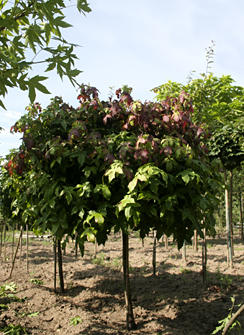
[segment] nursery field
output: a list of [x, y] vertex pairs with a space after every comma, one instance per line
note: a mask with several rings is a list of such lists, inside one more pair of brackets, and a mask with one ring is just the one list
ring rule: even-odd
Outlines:
[[[232, 305], [231, 297], [235, 298], [234, 312], [244, 300], [244, 245], [236, 238], [235, 243], [234, 269], [228, 269], [226, 262], [226, 247], [224, 238], [208, 239], [208, 262], [207, 267], [208, 273], [206, 286], [202, 284], [201, 261], [202, 253], [200, 244], [198, 251], [194, 251], [192, 246], [187, 246], [187, 258], [185, 263], [182, 258], [182, 254], [170, 239], [167, 251], [162, 241], [157, 244], [157, 271], [154, 277], [152, 273], [152, 259], [153, 237], [145, 237], [144, 244], [135, 236], [130, 236], [130, 275], [133, 307], [137, 329], [130, 332], [126, 331], [121, 252], [121, 239], [119, 234], [111, 235], [105, 247], [101, 246], [97, 248], [96, 259], [94, 255], [94, 244], [87, 243], [84, 257], [75, 258], [74, 243], [68, 243], [63, 260], [65, 287], [65, 293], [54, 292], [53, 285], [53, 256], [52, 241], [31, 239], [29, 247], [29, 274], [26, 273], [25, 250], [23, 246], [22, 259], [17, 258], [12, 278], [8, 279], [11, 266], [10, 259], [1, 259], [0, 274], [0, 286], [4, 287], [12, 282], [13, 292], [0, 295], [0, 329], [12, 324], [26, 330], [26, 334], [40, 335], [63, 334], [76, 335], [80, 334], [95, 335], [102, 335], [106, 334], [121, 335], [128, 334], [139, 335], [210, 335], [218, 325], [218, 321], [226, 317]], [[11, 255], [12, 249], [10, 243], [2, 254]], [[244, 329], [244, 315], [238, 318]]]

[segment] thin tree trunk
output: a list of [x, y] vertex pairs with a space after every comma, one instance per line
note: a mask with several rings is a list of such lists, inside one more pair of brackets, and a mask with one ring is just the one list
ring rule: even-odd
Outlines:
[[64, 291], [64, 284], [63, 271], [62, 254], [61, 240], [59, 238], [57, 241], [58, 257], [58, 265], [59, 277], [60, 285], [60, 289], [63, 294]]
[[165, 249], [167, 252], [168, 248], [168, 238], [166, 234], [164, 234], [164, 239]]
[[57, 273], [57, 248], [56, 237], [54, 237], [53, 240], [53, 246], [54, 262], [54, 290], [56, 293], [57, 289], [57, 278], [56, 280], [57, 276], [56, 277]]
[[13, 224], [12, 229], [12, 256], [11, 254], [12, 257], [11, 258], [13, 262], [14, 252], [15, 238], [15, 228]]
[[1, 222], [1, 228], [0, 235], [1, 233], [0, 238], [0, 259], [2, 256], [3, 242], [3, 222]]
[[127, 330], [131, 330], [136, 329], [136, 325], [134, 319], [132, 304], [131, 298], [131, 294], [129, 276], [129, 240], [128, 236], [129, 235], [124, 232], [122, 232], [122, 246], [123, 262], [123, 266], [124, 286], [124, 291], [126, 307], [126, 326]]
[[98, 257], [97, 256], [97, 241], [95, 238], [94, 247], [94, 258]]
[[157, 275], [156, 274], [156, 250], [157, 242], [156, 233], [157, 232], [153, 231], [153, 249], [152, 260], [153, 272], [153, 276]]
[[75, 233], [75, 257], [76, 261], [78, 257], [78, 248], [77, 237], [77, 233]]
[[26, 270], [28, 274], [29, 272], [29, 235], [28, 224], [26, 224]]
[[187, 261], [186, 256], [186, 242], [184, 241], [182, 248], [182, 260], [184, 261], [184, 265], [186, 265]]
[[6, 239], [6, 223], [4, 223], [3, 237], [4, 245], [4, 261], [5, 263], [7, 259], [6, 250], [6, 242], [7, 244]]
[[16, 258], [20, 243], [21, 237], [22, 239], [23, 227], [21, 226], [20, 234], [16, 248], [16, 249], [13, 260], [12, 261], [12, 265], [9, 277], [9, 279], [11, 278], [15, 263]]
[[242, 193], [243, 192], [239, 191], [239, 202], [240, 218], [240, 237], [242, 241], [244, 240], [243, 227], [243, 214], [242, 199]]
[[22, 252], [23, 240], [23, 236], [22, 234], [20, 241], [20, 248], [19, 246], [20, 250], [19, 261], [21, 265], [22, 259]]
[[204, 236], [202, 246], [202, 273], [203, 285], [205, 285], [207, 280], [207, 247], [206, 234], [206, 230], [204, 227], [203, 232]]
[[194, 251], [197, 252], [198, 252], [198, 237], [197, 230], [194, 230]]
[[232, 257], [234, 257], [234, 249], [233, 232], [233, 214], [232, 216], [233, 208], [233, 173], [234, 172], [230, 171], [230, 185], [229, 198], [229, 202], [230, 218], [231, 237], [231, 247]]
[[227, 184], [227, 173], [225, 170], [225, 205], [226, 223], [226, 230], [227, 248], [227, 263], [230, 268], [233, 268], [233, 261], [231, 243], [231, 234], [230, 215], [230, 211], [229, 196], [229, 192]]

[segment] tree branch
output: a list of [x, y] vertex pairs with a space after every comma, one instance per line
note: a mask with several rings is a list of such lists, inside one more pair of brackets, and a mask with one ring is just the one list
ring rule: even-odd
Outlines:
[[244, 304], [243, 304], [232, 317], [226, 325], [223, 331], [222, 335], [226, 335], [228, 330], [232, 324], [233, 324], [237, 317], [241, 314], [244, 309]]

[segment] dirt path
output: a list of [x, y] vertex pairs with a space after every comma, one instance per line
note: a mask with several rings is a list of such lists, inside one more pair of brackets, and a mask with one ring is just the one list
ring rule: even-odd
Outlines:
[[[97, 258], [94, 260], [94, 244], [88, 243], [86, 247], [85, 256], [75, 259], [73, 244], [69, 245], [64, 260], [64, 271], [66, 292], [62, 294], [55, 294], [53, 290], [53, 271], [52, 248], [51, 242], [31, 240], [30, 251], [30, 272], [27, 276], [25, 262], [17, 259], [12, 278], [6, 282], [14, 282], [17, 286], [16, 296], [22, 300], [18, 301], [14, 298], [0, 298], [0, 303], [8, 306], [7, 311], [0, 307], [0, 328], [7, 324], [18, 324], [26, 328], [28, 334], [45, 335], [57, 334], [68, 335], [88, 334], [86, 335], [126, 334], [123, 287], [121, 267], [121, 244], [120, 235], [110, 237], [105, 247], [98, 247]], [[173, 244], [166, 250], [162, 243], [158, 243], [157, 252], [157, 275], [152, 277], [152, 252], [153, 240], [150, 236], [144, 240], [144, 247], [138, 238], [130, 237], [130, 264], [132, 296], [137, 329], [129, 333], [133, 335], [210, 335], [220, 320], [227, 316], [231, 303], [231, 297], [235, 296], [236, 304], [244, 302], [244, 245], [237, 241], [235, 252], [235, 266], [233, 270], [226, 269], [226, 248], [222, 239], [208, 239], [208, 286], [203, 288], [201, 272], [201, 247], [196, 253], [191, 246], [187, 246], [187, 265], [183, 262], [181, 254]], [[10, 263], [2, 260], [0, 264], [0, 285], [5, 284], [10, 270]], [[244, 316], [240, 316], [240, 320], [244, 327]], [[9, 252], [11, 256], [11, 246]]]

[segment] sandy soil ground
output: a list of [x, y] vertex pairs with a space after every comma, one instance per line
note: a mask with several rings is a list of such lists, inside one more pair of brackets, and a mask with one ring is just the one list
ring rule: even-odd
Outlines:
[[[87, 243], [84, 257], [75, 258], [74, 246], [71, 242], [67, 248], [63, 261], [65, 284], [65, 294], [55, 293], [53, 287], [53, 258], [51, 242], [31, 240], [29, 248], [29, 273], [26, 272], [25, 251], [24, 246], [22, 253], [22, 262], [18, 254], [12, 278], [8, 279], [11, 266], [10, 260], [4, 260], [4, 252], [10, 259], [12, 251], [10, 245], [2, 253], [2, 258], [0, 264], [0, 286], [13, 281], [17, 287], [15, 297], [0, 297], [0, 329], [10, 324], [19, 325], [25, 328], [28, 334], [43, 335], [59, 334], [64, 335], [102, 335], [106, 334], [121, 335], [127, 334], [136, 335], [210, 335], [218, 324], [218, 320], [225, 318], [231, 305], [231, 297], [235, 297], [235, 311], [238, 304], [244, 302], [244, 245], [237, 238], [235, 242], [234, 270], [227, 269], [226, 260], [226, 248], [224, 239], [208, 239], [208, 282], [206, 286], [202, 285], [201, 246], [198, 251], [194, 251], [192, 246], [187, 246], [187, 263], [183, 261], [181, 253], [171, 241], [167, 251], [164, 244], [159, 242], [157, 246], [157, 271], [156, 276], [152, 276], [152, 251], [153, 241], [152, 237], [147, 237], [144, 241], [144, 246], [136, 236], [130, 237], [130, 277], [135, 320], [138, 328], [130, 332], [126, 331], [125, 322], [125, 310], [121, 261], [121, 242], [120, 235], [111, 236], [105, 247], [99, 245], [95, 259], [93, 243]], [[244, 315], [239, 318], [243, 327], [241, 334], [244, 334]]]

